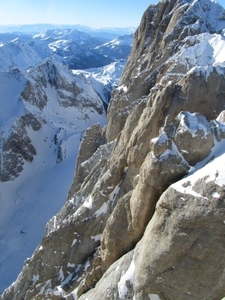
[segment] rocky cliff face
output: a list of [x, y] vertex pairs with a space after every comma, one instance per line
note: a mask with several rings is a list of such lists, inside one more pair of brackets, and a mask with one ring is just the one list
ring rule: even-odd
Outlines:
[[[1, 100], [2, 107], [8, 107], [0, 115], [1, 126], [0, 133], [0, 150], [1, 154], [0, 175], [0, 181], [4, 182], [17, 178], [23, 170], [25, 162], [32, 162], [37, 152], [32, 142], [33, 132], [37, 132], [47, 124], [50, 126], [54, 123], [55, 136], [60, 131], [69, 131], [65, 127], [76, 129], [76, 131], [83, 130], [82, 123], [94, 123], [93, 119], [97, 119], [95, 115], [100, 115], [104, 117], [104, 109], [101, 99], [83, 75], [73, 75], [69, 69], [60, 63], [52, 59], [48, 59], [38, 66], [27, 71], [22, 71], [16, 68], [9, 71], [1, 73], [1, 81], [6, 82], [1, 85], [1, 91], [5, 99]], [[59, 146], [60, 140], [53, 142]], [[61, 115], [61, 120], [57, 120], [59, 115]], [[71, 118], [76, 121], [73, 124]]]
[[225, 97], [225, 61], [223, 52], [224, 46], [225, 11], [215, 2], [208, 0], [169, 0], [148, 8], [135, 35], [133, 48], [121, 80], [120, 87], [115, 90], [108, 111], [108, 124], [102, 131], [98, 125], [88, 130], [81, 144], [76, 173], [66, 203], [59, 213], [48, 222], [43, 240], [32, 256], [24, 262], [24, 267], [16, 281], [3, 294], [0, 299], [134, 299], [138, 300], [179, 299], [220, 299], [225, 295], [224, 267], [225, 240], [224, 235], [225, 205], [224, 198], [224, 165], [225, 121], [224, 115]]

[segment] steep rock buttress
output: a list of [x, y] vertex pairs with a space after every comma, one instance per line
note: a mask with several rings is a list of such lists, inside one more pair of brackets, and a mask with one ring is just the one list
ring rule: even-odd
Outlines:
[[[2, 299], [137, 299], [220, 299], [225, 295], [224, 267], [225, 240], [224, 236], [225, 204], [224, 199], [223, 164], [215, 158], [220, 148], [224, 145], [225, 131], [224, 119], [225, 99], [225, 65], [224, 58], [218, 48], [225, 49], [225, 10], [212, 0], [167, 0], [148, 7], [135, 34], [134, 45], [123, 74], [119, 88], [114, 91], [108, 110], [108, 124], [103, 130], [97, 126], [90, 128], [81, 143], [76, 175], [66, 203], [59, 213], [47, 224], [45, 237], [31, 258], [27, 260], [17, 280], [2, 294]], [[207, 176], [208, 168], [217, 162], [214, 174]], [[197, 173], [196, 168], [203, 171]]]

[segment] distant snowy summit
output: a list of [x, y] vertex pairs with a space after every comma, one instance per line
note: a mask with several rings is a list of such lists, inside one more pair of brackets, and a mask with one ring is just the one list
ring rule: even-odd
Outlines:
[[84, 69], [104, 66], [113, 62], [117, 59], [126, 59], [132, 47], [133, 36], [129, 34], [129, 38], [121, 37], [114, 38], [112, 42], [109, 42], [109, 39], [105, 39], [93, 37], [86, 33], [73, 29], [62, 29], [56, 28], [46, 30], [34, 35], [19, 33], [4, 33], [0, 34], [0, 70], [7, 70], [13, 67], [27, 68], [40, 63], [45, 59], [49, 57], [54, 57], [67, 65], [72, 69]]
[[70, 28], [70, 29], [74, 29], [87, 33], [92, 36], [99, 37], [107, 38], [108, 39], [112, 39], [118, 36], [130, 34], [134, 33], [136, 29], [136, 27], [113, 27], [97, 28], [99, 29], [89, 27], [87, 26], [76, 24], [77, 25], [67, 24], [25, 24], [23, 25], [0, 25], [0, 33], [21, 32], [21, 33], [34, 34], [47, 30], [56, 29], [62, 30]]

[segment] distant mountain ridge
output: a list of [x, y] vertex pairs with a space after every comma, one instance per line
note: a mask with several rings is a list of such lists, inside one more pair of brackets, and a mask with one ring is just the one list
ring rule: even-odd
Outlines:
[[63, 29], [55, 28], [53, 29], [48, 29], [33, 35], [32, 34], [18, 33], [4, 33], [0, 34], [0, 69], [5, 71], [13, 67], [28, 68], [40, 63], [45, 59], [49, 57], [54, 57], [68, 66], [72, 69], [85, 69], [104, 66], [113, 62], [119, 59], [123, 59], [127, 58], [132, 46], [133, 35], [115, 38], [112, 43], [106, 44], [100, 38], [92, 37], [87, 33], [79, 31], [76, 29]]
[[65, 25], [57, 24], [30, 24], [26, 25], [0, 25], [0, 33], [20, 32], [23, 33], [34, 34], [38, 33], [42, 31], [53, 29], [58, 29], [62, 30], [67, 29], [76, 29], [83, 32], [87, 33], [92, 36], [105, 38], [108, 39], [112, 39], [118, 36], [123, 35], [134, 33], [136, 29], [136, 27], [115, 27], [109, 28], [111, 27], [99, 28], [97, 29], [82, 25], [76, 24], [75, 25], [69, 24], [63, 24]]

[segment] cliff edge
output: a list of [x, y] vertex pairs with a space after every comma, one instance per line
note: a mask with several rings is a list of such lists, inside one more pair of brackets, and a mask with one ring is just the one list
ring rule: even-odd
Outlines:
[[17, 279], [1, 296], [1, 300], [38, 299], [116, 299], [157, 300], [192, 299], [217, 300], [225, 296], [224, 270], [225, 266], [225, 241], [224, 237], [225, 207], [224, 195], [225, 97], [225, 10], [213, 0], [167, 0], [148, 7], [135, 34], [133, 47], [118, 88], [114, 90], [108, 110], [108, 123], [104, 129], [94, 126], [88, 130], [81, 144], [76, 174], [66, 203], [59, 213], [48, 222], [45, 236], [31, 258], [25, 261], [23, 269]]

